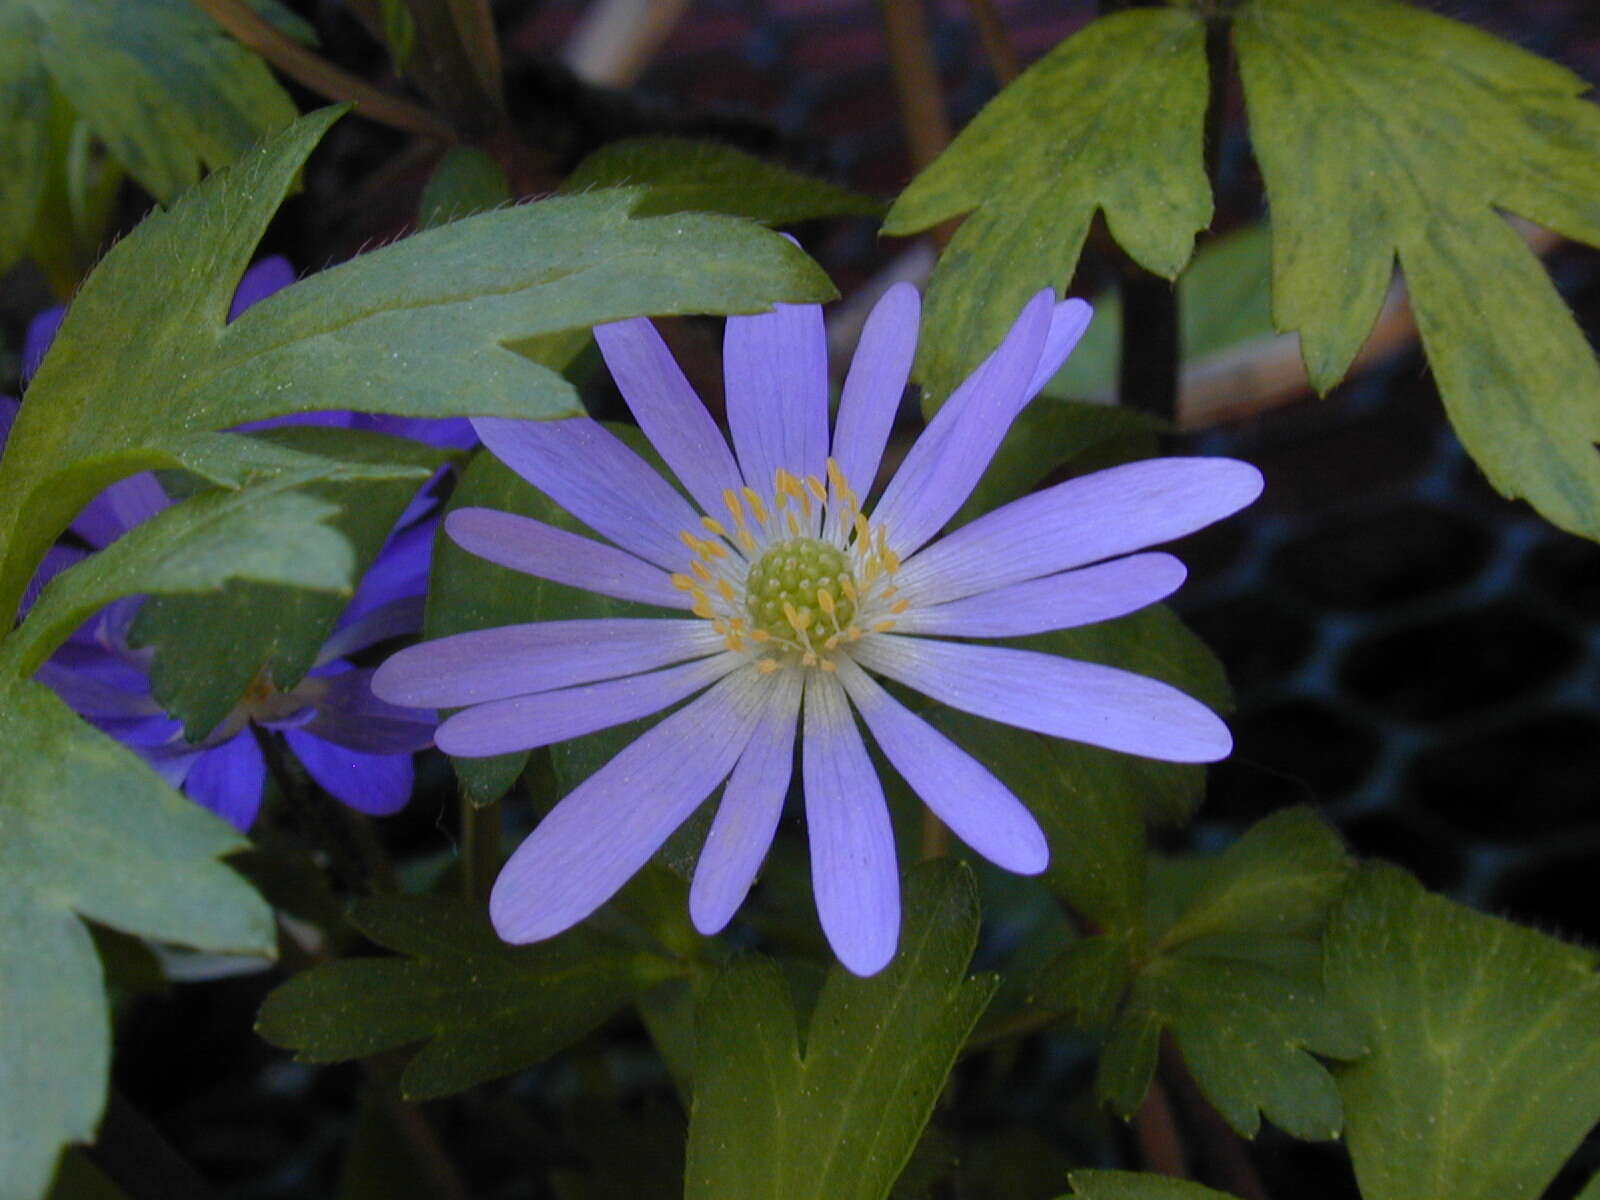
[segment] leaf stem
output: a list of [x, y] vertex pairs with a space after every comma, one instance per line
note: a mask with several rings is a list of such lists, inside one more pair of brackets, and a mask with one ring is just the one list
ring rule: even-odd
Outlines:
[[459, 799], [462, 842], [462, 893], [468, 901], [486, 902], [494, 879], [499, 871], [501, 854], [501, 808], [498, 800], [481, 806], [474, 804], [463, 789]]
[[920, 171], [935, 159], [951, 141], [951, 125], [944, 108], [932, 46], [928, 34], [926, 9], [922, 0], [879, 0], [890, 62], [914, 170]]
[[105, 1112], [95, 1141], [84, 1153], [132, 1200], [211, 1200], [215, 1193], [147, 1119], [113, 1085], [108, 1094]]
[[1020, 72], [1018, 61], [1009, 41], [1003, 24], [991, 0], [968, 0], [983, 48], [998, 81], [1002, 88], [1014, 80]]
[[447, 143], [458, 141], [456, 131], [437, 115], [420, 106], [376, 88], [285, 36], [241, 0], [192, 0], [243, 45], [257, 53], [282, 72], [318, 94], [332, 100], [351, 103], [362, 116], [409, 133]]
[[1244, 1142], [1206, 1097], [1191, 1073], [1170, 1034], [1162, 1037], [1159, 1065], [1159, 1076], [1185, 1118], [1186, 1126], [1197, 1140], [1209, 1180], [1243, 1200], [1269, 1200], [1265, 1186]]
[[951, 843], [950, 831], [931, 810], [924, 809], [921, 828], [920, 857], [925, 860], [940, 857], [949, 852]]

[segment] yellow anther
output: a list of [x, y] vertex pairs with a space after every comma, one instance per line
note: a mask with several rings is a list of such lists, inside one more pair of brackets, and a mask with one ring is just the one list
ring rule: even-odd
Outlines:
[[870, 527], [866, 519], [861, 513], [857, 512], [852, 521], [856, 536], [857, 544], [865, 550], [870, 550], [871, 540], [871, 534]]
[[802, 655], [802, 662], [804, 666], [810, 667], [814, 667], [818, 665], [818, 660], [816, 654], [808, 650]]
[[688, 591], [692, 590], [695, 586], [694, 582], [687, 574], [679, 573], [675, 573], [670, 576], [670, 580], [673, 586], [679, 590]]
[[890, 607], [889, 612], [895, 615], [904, 613], [910, 607], [910, 601], [907, 599], [902, 599], [897, 601]]
[[805, 485], [818, 502], [826, 503], [827, 495], [823, 482], [815, 475], [805, 477]]
[[721, 537], [728, 536], [726, 528], [720, 522], [709, 516], [702, 516], [700, 519], [702, 525], [706, 530], [714, 535]]
[[836, 648], [840, 641], [841, 637], [846, 635], [842, 632], [834, 634], [827, 638], [824, 644], [824, 649], [830, 651]]
[[744, 511], [738, 494], [733, 488], [727, 488], [722, 491], [722, 498], [733, 520], [739, 525], [744, 525]]
[[707, 566], [697, 558], [690, 565], [695, 576], [702, 582], [707, 583], [711, 582], [713, 577], [711, 572]]
[[719, 617], [712, 621], [713, 630], [719, 634], [727, 635], [730, 631], [730, 627], [728, 621], [724, 618]]
[[858, 641], [864, 635], [862, 630], [859, 626], [853, 625], [845, 632], [846, 639], [851, 642]]
[[835, 613], [835, 600], [831, 592], [825, 588], [820, 588], [817, 593], [817, 601], [819, 606], [825, 614], [831, 618]]
[[771, 640], [771, 635], [766, 630], [757, 628], [750, 631], [750, 636], [752, 640], [758, 643], [765, 643]]
[[739, 652], [742, 652], [745, 648], [745, 643], [741, 636], [735, 631], [725, 635], [725, 643], [728, 649]]
[[822, 659], [816, 664], [825, 672], [835, 672], [837, 669], [836, 665], [832, 660], [826, 659]]
[[872, 627], [872, 631], [878, 633], [888, 632], [893, 629], [896, 623], [890, 620], [885, 620], [875, 623]]
[[698, 549], [699, 553], [711, 559], [721, 559], [727, 557], [729, 551], [723, 543], [706, 539], [701, 539]]
[[787, 528], [792, 538], [800, 536], [800, 526], [798, 520], [792, 511], [786, 511], [784, 514]]
[[780, 667], [780, 663], [774, 659], [764, 658], [758, 661], [757, 666], [758, 670], [763, 674], [770, 674], [776, 672]]
[[758, 493], [752, 488], [746, 486], [742, 488], [743, 498], [758, 522], [765, 524], [769, 518], [768, 512]]
[[842, 592], [853, 607], [858, 605], [858, 593], [853, 579], [847, 574], [842, 574], [837, 578]]
[[757, 542], [749, 530], [741, 526], [738, 531], [737, 537], [741, 547], [748, 553], [754, 553], [757, 548]]
[[691, 610], [693, 614], [704, 619], [712, 619], [715, 615], [708, 599], [703, 596], [697, 599]]
[[679, 534], [680, 539], [690, 551], [698, 553], [703, 540], [690, 530], [681, 530]]
[[798, 634], [804, 634], [813, 622], [813, 615], [808, 607], [797, 609], [792, 603], [785, 601], [783, 606], [785, 619], [792, 629]]
[[730, 582], [723, 578], [718, 578], [715, 585], [718, 593], [726, 603], [731, 606], [736, 603], [736, 594]]
[[853, 510], [858, 508], [857, 499], [835, 458], [829, 457], [826, 462], [828, 480], [838, 498]]

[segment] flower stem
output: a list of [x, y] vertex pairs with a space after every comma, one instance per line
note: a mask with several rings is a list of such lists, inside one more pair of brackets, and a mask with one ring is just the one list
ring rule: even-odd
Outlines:
[[461, 853], [462, 867], [461, 876], [463, 896], [470, 901], [485, 902], [501, 864], [501, 812], [499, 800], [481, 806], [473, 803], [463, 791], [459, 800], [462, 843]]
[[1008, 85], [1019, 73], [1019, 64], [1007, 37], [1004, 26], [991, 0], [969, 0], [969, 5], [986, 55], [1001, 87]]
[[458, 139], [451, 126], [435, 114], [411, 102], [385, 92], [342, 69], [281, 33], [241, 0], [194, 0], [195, 4], [239, 41], [290, 77], [327, 99], [349, 102], [365, 117], [415, 135], [449, 143]]
[[921, 858], [925, 860], [940, 857], [949, 852], [951, 841], [949, 829], [929, 810], [924, 809], [921, 832]]
[[937, 74], [937, 68], [927, 28], [927, 15], [923, 0], [880, 0], [882, 15], [891, 67], [900, 105], [913, 167], [919, 171], [932, 162], [951, 141], [951, 126], [944, 107]]

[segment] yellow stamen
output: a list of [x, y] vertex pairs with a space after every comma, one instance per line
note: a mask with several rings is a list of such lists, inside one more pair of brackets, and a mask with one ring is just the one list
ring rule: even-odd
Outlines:
[[836, 665], [832, 660], [826, 659], [822, 659], [817, 665], [825, 672], [835, 672], [837, 669]]
[[712, 517], [703, 515], [700, 519], [702, 526], [714, 535], [721, 537], [728, 537], [727, 529], [719, 522]]
[[872, 627], [872, 631], [879, 633], [888, 632], [894, 628], [896, 622], [889, 620], [876, 622]]
[[890, 614], [898, 615], [903, 613], [909, 608], [910, 604], [909, 600], [905, 599], [897, 600], [889, 609]]
[[673, 586], [679, 590], [688, 591], [692, 590], [695, 586], [693, 581], [688, 575], [681, 573], [675, 573], [670, 576], [670, 580]]
[[818, 502], [825, 503], [827, 498], [826, 490], [821, 480], [815, 474], [805, 477], [805, 485]]
[[817, 601], [819, 606], [825, 614], [831, 618], [835, 616], [835, 600], [831, 592], [825, 588], [820, 588], [817, 593]]
[[764, 658], [757, 662], [758, 670], [763, 674], [770, 674], [780, 669], [780, 663], [774, 659]]
[[758, 493], [752, 488], [745, 486], [742, 491], [745, 500], [758, 522], [765, 524], [769, 518], [768, 512]]
[[694, 574], [701, 582], [706, 583], [711, 582], [713, 577], [711, 572], [707, 566], [697, 558], [690, 565]]
[[716, 586], [718, 593], [729, 606], [736, 604], [736, 595], [734, 590], [729, 581], [723, 578], [716, 579]]

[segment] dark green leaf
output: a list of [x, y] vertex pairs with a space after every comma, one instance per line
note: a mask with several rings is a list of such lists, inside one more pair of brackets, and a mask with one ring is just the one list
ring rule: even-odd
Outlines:
[[245, 882], [215, 859], [245, 844], [224, 822], [177, 794], [130, 751], [84, 724], [44, 686], [8, 674], [0, 678], [0, 879], [0, 1071], [0, 1196], [21, 1200], [44, 1192], [62, 1144], [91, 1138], [102, 1109], [110, 1052], [109, 1021], [99, 959], [80, 915], [127, 933], [212, 951], [271, 955], [275, 945], [270, 911]]
[[1516, 213], [1577, 239], [1600, 245], [1600, 109], [1578, 98], [1590, 85], [1566, 70], [1468, 26], [1391, 0], [1355, 0], [1331, 6], [1315, 0], [1252, 0], [1239, 9], [1234, 31], [1258, 155], [1269, 194], [1274, 230], [1274, 316], [1280, 328], [1299, 330], [1307, 369], [1320, 390], [1336, 384], [1371, 331], [1398, 257], [1441, 395], [1464, 445], [1503, 495], [1523, 498], [1561, 528], [1600, 539], [1600, 371], [1592, 351], [1538, 262], [1499, 214]]
[[1158, 454], [1162, 422], [1138, 411], [1106, 405], [1040, 398], [1027, 408], [1012, 425], [988, 469], [951, 524], [960, 525], [1029, 492], [1049, 476], [1075, 476]]
[[121, 165], [162, 203], [169, 203], [197, 180], [199, 163], [214, 168], [235, 160], [260, 139], [289, 124], [296, 116], [294, 105], [260, 59], [229, 38], [189, 0], [5, 0], [0, 6], [0, 43], [14, 46], [18, 60], [9, 62], [0, 53], [0, 93], [25, 88], [35, 95], [44, 85], [38, 63]]
[[46, 190], [50, 162], [49, 147], [50, 97], [48, 75], [31, 42], [32, 16], [22, 6], [0, 2], [0, 272], [4, 272], [25, 250]]
[[[1177, 281], [1181, 358], [1186, 366], [1245, 343], [1276, 336], [1271, 311], [1271, 235], [1267, 224], [1257, 223], [1203, 244]], [[1115, 401], [1122, 328], [1120, 291], [1113, 289], [1094, 298], [1094, 319], [1064, 366], [1044, 388], [1044, 396], [1091, 400], [1105, 405]]]
[[1111, 233], [1134, 259], [1158, 274], [1174, 278], [1189, 259], [1195, 233], [1211, 222], [1211, 197], [1202, 157], [1203, 121], [1208, 93], [1203, 21], [1197, 13], [1179, 7], [1149, 7], [1102, 17], [1063, 42], [999, 94], [895, 203], [885, 220], [885, 232], [903, 236], [971, 211], [944, 253], [929, 285], [925, 323], [914, 374], [935, 406], [996, 346], [1030, 295], [1044, 287], [1065, 288], [1096, 210], [1103, 210]]
[[561, 1165], [550, 1173], [555, 1200], [678, 1200], [683, 1194], [684, 1119], [677, 1107], [655, 1100], [634, 1111], [620, 1110], [615, 1104], [581, 1103], [569, 1108], [571, 1150], [583, 1162], [583, 1169]]
[[658, 950], [584, 926], [534, 946], [509, 946], [499, 940], [479, 906], [444, 897], [392, 897], [361, 901], [352, 912], [352, 922], [376, 943], [399, 952], [403, 957], [345, 959], [312, 969], [276, 989], [263, 1006], [256, 1029], [268, 1041], [294, 1050], [301, 1061], [330, 1062], [363, 1057], [394, 1048], [424, 1043], [401, 1075], [401, 1093], [410, 1100], [447, 1095], [542, 1061], [592, 1030], [633, 997], [683, 970]]
[[[507, 175], [493, 157], [475, 147], [454, 146], [442, 156], [425, 186], [419, 205], [419, 228], [424, 230], [501, 206], [512, 199]], [[394, 7], [409, 16], [409, 10], [397, 0]]]
[[637, 217], [694, 211], [721, 213], [778, 225], [831, 216], [880, 214], [885, 206], [879, 201], [722, 144], [656, 136], [612, 142], [585, 158], [563, 184], [564, 192], [575, 194], [598, 188], [629, 186], [641, 190], [642, 198], [633, 211]]
[[[155, 596], [142, 606], [131, 632], [132, 644], [156, 649], [150, 672], [152, 692], [165, 710], [184, 723], [189, 739], [198, 741], [224, 720], [253, 681], [264, 673], [280, 691], [293, 687], [311, 666], [349, 597], [284, 586], [234, 580], [218, 594]], [[308, 484], [305, 493], [329, 504], [335, 510], [326, 522], [351, 544], [356, 578], [366, 571], [423, 479], [446, 459], [446, 453], [409, 441], [357, 430], [307, 427], [265, 431], [261, 436], [275, 443], [325, 455], [332, 460], [392, 467], [394, 478]]]
[[965, 866], [937, 860], [920, 866], [906, 878], [906, 910], [899, 954], [887, 969], [871, 979], [859, 979], [834, 966], [812, 1016], [802, 1058], [789, 988], [775, 965], [755, 958], [734, 963], [716, 979], [703, 1005], [697, 1042], [696, 1088], [691, 1118], [685, 1193], [688, 1198], [883, 1200], [916, 1144], [958, 1051], [996, 988], [993, 977], [970, 979], [965, 974], [979, 926], [975, 890]]
[[409, 62], [415, 46], [416, 34], [415, 24], [406, 0], [376, 0], [382, 19], [384, 38], [390, 52], [391, 59], [397, 71], [403, 71]]
[[1600, 1116], [1600, 988], [1594, 953], [1430, 895], [1399, 869], [1375, 865], [1360, 872], [1330, 921], [1327, 947], [1329, 992], [1368, 1021], [1372, 1054], [1339, 1070], [1338, 1081], [1348, 1115], [1346, 1138], [1365, 1200], [1534, 1200], [1546, 1187]]
[[1074, 1191], [1060, 1200], [1188, 1200], [1237, 1200], [1232, 1196], [1188, 1181], [1151, 1174], [1117, 1171], [1086, 1170], [1071, 1172], [1068, 1180]]
[[0, 607], [6, 612], [51, 540], [94, 493], [124, 473], [169, 463], [173, 441], [207, 430], [295, 411], [342, 408], [417, 416], [482, 415], [553, 417], [578, 412], [573, 389], [553, 371], [505, 348], [505, 344], [647, 313], [757, 311], [774, 301], [824, 300], [833, 291], [815, 265], [786, 240], [757, 226], [717, 216], [631, 217], [638, 193], [617, 188], [519, 206], [456, 221], [357, 258], [283, 289], [225, 325], [230, 296], [256, 242], [304, 159], [338, 112], [327, 110], [308, 117], [192, 190], [170, 212], [155, 214], [109, 252], [78, 293], [17, 421], [0, 475], [0, 532], [5, 548]]

